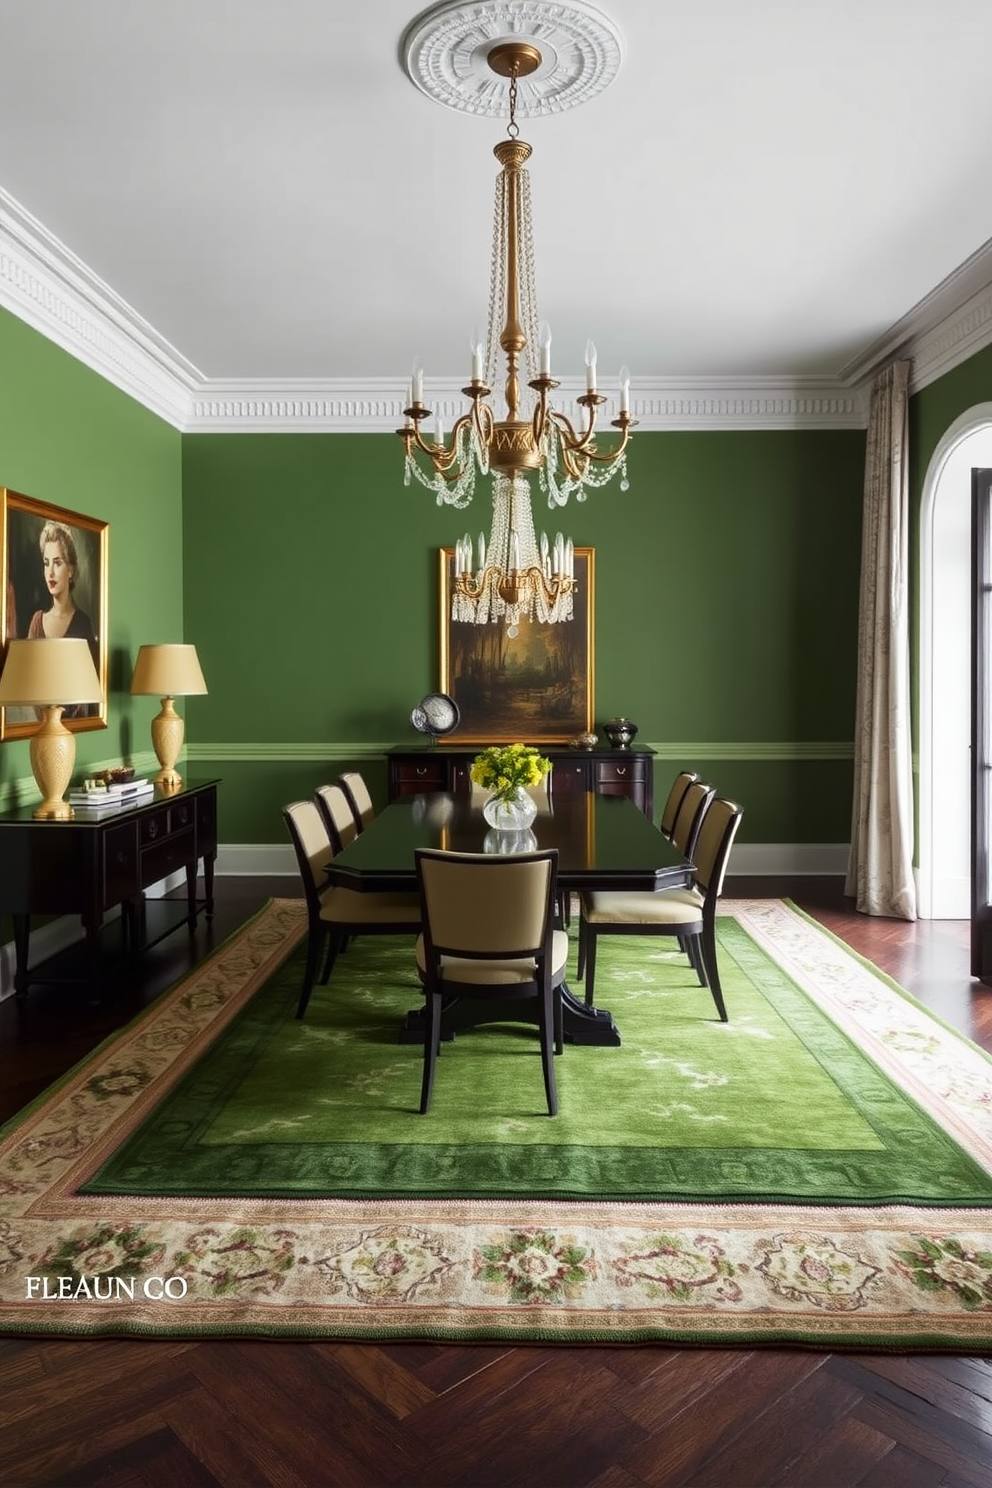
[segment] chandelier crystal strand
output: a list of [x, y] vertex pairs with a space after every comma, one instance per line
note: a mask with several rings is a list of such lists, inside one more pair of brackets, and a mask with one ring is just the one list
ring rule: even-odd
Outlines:
[[[545, 332], [543, 348], [537, 307], [530, 180], [526, 166], [532, 147], [520, 140], [516, 116], [518, 78], [531, 75], [542, 63], [541, 53], [529, 42], [516, 38], [492, 45], [487, 59], [490, 70], [509, 81], [510, 118], [507, 135], [493, 150], [501, 168], [496, 182], [486, 341], [478, 351], [473, 337], [472, 378], [463, 391], [472, 407], [455, 421], [447, 443], [437, 425], [433, 440], [424, 435], [432, 412], [422, 401], [423, 373], [416, 367], [400, 434], [406, 453], [404, 484], [415, 478], [442, 503], [464, 509], [474, 497], [478, 475], [492, 475], [493, 510], [488, 547], [480, 533], [477, 549], [468, 533], [456, 543], [451, 618], [476, 625], [503, 621], [513, 635], [523, 619], [555, 624], [572, 618], [574, 611], [574, 548], [560, 532], [552, 541], [535, 533], [529, 478], [534, 472], [552, 510], [621, 474], [621, 489], [627, 490], [626, 449], [634, 422], [629, 413], [629, 375], [622, 371], [619, 416], [611, 421], [619, 436], [610, 449], [597, 446], [597, 411], [607, 400], [595, 387], [595, 355], [590, 342], [585, 391], [577, 396], [576, 413], [570, 417], [551, 407], [550, 396], [559, 385], [550, 372], [550, 331]], [[497, 384], [500, 351], [505, 356], [504, 415], [497, 419], [488, 400]]]
[[505, 171], [501, 171], [496, 180], [494, 218], [490, 279], [485, 367], [485, 379], [488, 386], [494, 387], [497, 375], [497, 358], [499, 351], [500, 307], [505, 304], [506, 294], [505, 280], [507, 253], [506, 230], [506, 202], [507, 180]]

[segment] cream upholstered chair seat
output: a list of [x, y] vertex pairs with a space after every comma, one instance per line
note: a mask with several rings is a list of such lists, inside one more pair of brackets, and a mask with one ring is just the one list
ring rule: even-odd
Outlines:
[[553, 925], [556, 891], [557, 849], [502, 856], [419, 849], [415, 853], [423, 929], [416, 946], [416, 962], [425, 993], [424, 1061], [420, 1111], [424, 1115], [429, 1109], [441, 1032], [442, 1000], [480, 999], [496, 1007], [499, 1021], [533, 1021], [536, 1014], [546, 1098], [550, 1116], [558, 1112], [553, 1057], [563, 1046], [561, 992], [568, 956], [567, 935]]
[[[308, 947], [302, 987], [296, 1017], [303, 1018], [317, 974], [321, 949], [326, 940], [327, 954], [321, 981], [326, 985], [338, 954], [352, 934], [415, 934], [420, 925], [420, 902], [417, 894], [387, 893], [364, 893], [328, 883], [326, 870], [339, 849], [334, 839], [329, 818], [314, 801], [297, 801], [284, 808], [283, 815], [296, 855], [308, 911]], [[343, 796], [338, 787], [325, 787], [329, 790]]]
[[671, 889], [657, 893], [633, 892], [591, 892], [583, 895], [583, 914], [587, 921], [596, 923], [669, 924], [702, 918], [705, 899], [698, 889], [692, 887], [687, 889]]
[[354, 930], [365, 927], [374, 929], [387, 913], [392, 920], [403, 920], [412, 931], [420, 927], [419, 903], [415, 895], [389, 892], [366, 893], [335, 885], [325, 889], [321, 898], [320, 917], [328, 925], [346, 924]]
[[[440, 961], [441, 980], [494, 985], [533, 982], [537, 973], [535, 958], [479, 961], [453, 956], [441, 956]], [[552, 933], [551, 967], [552, 977], [560, 974], [563, 980], [569, 951], [568, 933], [556, 929]], [[419, 973], [423, 976], [426, 969], [423, 935], [419, 935], [416, 946], [416, 961]]]
[[[701, 824], [689, 829], [695, 840], [691, 855], [695, 865], [694, 880], [690, 888], [637, 893], [584, 892], [580, 896], [578, 974], [585, 977], [585, 1001], [590, 1006], [593, 1001], [598, 938], [604, 935], [670, 935], [688, 952], [700, 985], [709, 988], [721, 1021], [728, 1021], [716, 953], [715, 926], [716, 903], [721, 893], [728, 858], [742, 815], [741, 807], [724, 799], [712, 800], [712, 787], [702, 786], [703, 792], [710, 792], [701, 810]], [[688, 788], [693, 792], [699, 783]]]

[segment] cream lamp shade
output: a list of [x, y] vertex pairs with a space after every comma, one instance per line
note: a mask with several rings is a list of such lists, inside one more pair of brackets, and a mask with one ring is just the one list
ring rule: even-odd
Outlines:
[[37, 819], [65, 820], [73, 817], [73, 807], [62, 799], [71, 779], [75, 758], [75, 737], [61, 721], [62, 709], [68, 705], [101, 703], [103, 694], [88, 642], [82, 638], [10, 640], [0, 681], [0, 706], [32, 706], [43, 710], [42, 723], [30, 741], [30, 760], [34, 778], [43, 800], [33, 813]]
[[182, 748], [184, 736], [184, 720], [175, 711], [173, 700], [175, 696], [206, 694], [207, 688], [194, 645], [181, 643], [145, 644], [139, 648], [130, 689], [131, 695], [151, 695], [161, 697], [161, 712], [152, 720], [151, 729], [153, 746], [161, 768], [155, 780], [162, 788], [172, 789], [182, 785], [182, 779], [175, 767]]

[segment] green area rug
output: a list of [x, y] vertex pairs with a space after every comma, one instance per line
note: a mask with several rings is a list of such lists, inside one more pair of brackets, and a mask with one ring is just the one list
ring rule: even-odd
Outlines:
[[650, 941], [613, 941], [601, 947], [601, 1003], [612, 1008], [625, 1041], [618, 1050], [568, 1048], [558, 1062], [562, 1114], [542, 1115], [540, 1070], [532, 1031], [508, 1026], [463, 1034], [443, 1051], [431, 1116], [416, 1115], [421, 1051], [393, 1042], [400, 1015], [420, 1000], [403, 942], [354, 944], [299, 1026], [294, 1018], [304, 917], [300, 901], [274, 901], [194, 972], [0, 1131], [0, 1332], [31, 1335], [689, 1343], [992, 1351], [992, 1062], [809, 919], [780, 900], [725, 903], [719, 942], [731, 1022], [724, 1028], [685, 964]]
[[294, 1017], [304, 961], [302, 948], [266, 983], [214, 1045], [82, 1190], [91, 1193], [341, 1197], [364, 1196], [678, 1198], [738, 1197], [844, 1203], [917, 1201], [953, 1204], [992, 1201], [992, 1177], [811, 998], [736, 919], [723, 916], [719, 926], [719, 964], [732, 1021], [722, 1024], [684, 955], [669, 942], [621, 936], [603, 943], [596, 995], [613, 1013], [623, 1039], [621, 1048], [567, 1047], [556, 1063], [561, 1112], [547, 1118], [536, 1033], [519, 1025], [490, 1025], [462, 1033], [442, 1050], [430, 1114], [418, 1116], [422, 1050], [396, 1041], [404, 1013], [423, 1001], [413, 964], [412, 936], [358, 939], [338, 963], [330, 986], [316, 991], [303, 1022]]

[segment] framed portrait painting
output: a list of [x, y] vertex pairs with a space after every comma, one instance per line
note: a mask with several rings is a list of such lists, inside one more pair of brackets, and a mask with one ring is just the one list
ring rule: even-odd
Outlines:
[[440, 549], [440, 690], [452, 696], [460, 709], [460, 725], [451, 743], [466, 744], [518, 741], [536, 744], [566, 743], [579, 734], [591, 730], [594, 716], [594, 549], [586, 547], [574, 549], [576, 587], [572, 620], [556, 624], [522, 621], [515, 636], [510, 636], [504, 623], [476, 625], [450, 619], [455, 549]]
[[[66, 727], [74, 732], [106, 727], [108, 658], [107, 635], [108, 523], [0, 487], [0, 577], [5, 595], [0, 631], [3, 654], [11, 639], [84, 638], [89, 643], [101, 685], [102, 703], [67, 706], [62, 715]], [[0, 708], [0, 739], [26, 738], [36, 731], [38, 719], [35, 708]]]

